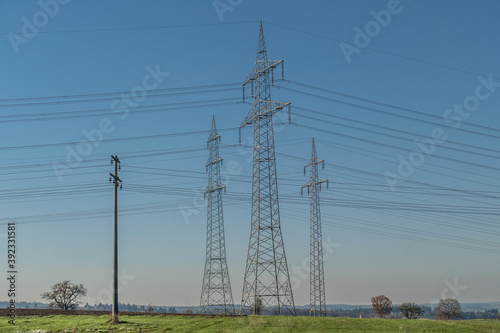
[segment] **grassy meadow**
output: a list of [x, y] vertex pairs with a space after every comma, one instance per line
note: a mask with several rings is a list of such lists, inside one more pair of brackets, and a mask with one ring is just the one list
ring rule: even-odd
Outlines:
[[500, 332], [500, 320], [475, 320], [453, 321], [386, 319], [331, 318], [292, 317], [276, 316], [217, 317], [185, 316], [121, 316], [119, 324], [110, 324], [110, 316], [59, 316], [29, 316], [17, 318], [15, 327], [8, 323], [5, 317], [0, 323], [0, 332], [29, 332], [36, 333], [69, 332], [465, 332]]

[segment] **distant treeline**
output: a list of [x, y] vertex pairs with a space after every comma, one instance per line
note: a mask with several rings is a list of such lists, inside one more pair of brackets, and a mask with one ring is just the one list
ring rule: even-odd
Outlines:
[[[374, 318], [378, 317], [374, 313], [372, 307], [362, 307], [364, 308], [346, 309], [328, 309], [326, 313], [328, 317], [341, 317], [360, 318], [358, 317], [367, 318]], [[497, 309], [490, 309], [483, 311], [462, 311], [462, 319], [495, 319], [499, 318], [499, 313]], [[433, 319], [434, 315], [433, 309], [429, 306], [421, 306], [425, 313], [422, 318]], [[397, 306], [393, 306], [393, 310], [391, 314], [386, 318], [402, 318], [402, 313], [398, 310]], [[297, 315], [304, 316], [309, 316], [309, 309], [297, 309]]]
[[[144, 312], [171, 313], [178, 313], [176, 307], [143, 305], [127, 304], [119, 303], [119, 311]], [[89, 305], [88, 303], [84, 305], [80, 305], [76, 308], [79, 310], [88, 310], [107, 311], [111, 311], [112, 305], [110, 304], [103, 304]], [[43, 309], [48, 308], [48, 305], [44, 303], [34, 302], [18, 302], [16, 304], [17, 308], [30, 309]], [[9, 306], [9, 302], [0, 302], [0, 307], [4, 308]], [[185, 312], [185, 307], [181, 307], [179, 312]]]
[[473, 312], [471, 311], [462, 312], [462, 319], [488, 319], [499, 318], [499, 313], [497, 309], [489, 309], [489, 310]]
[[[167, 307], [148, 305], [144, 305], [128, 304], [118, 303], [118, 311], [144, 312], [167, 313], [178, 313], [176, 307]], [[94, 310], [111, 311], [113, 305], [109, 304], [103, 304], [101, 303], [96, 305], [92, 305], [86, 304], [77, 308], [83, 310]]]
[[[119, 303], [119, 311], [144, 312], [169, 313], [199, 313], [199, 307], [195, 306], [181, 306], [177, 307], [171, 306], [161, 306], [145, 305], [127, 304]], [[373, 318], [377, 317], [374, 313], [372, 307], [361, 307], [352, 309], [327, 309], [327, 317]], [[462, 319], [495, 319], [499, 318], [499, 311], [495, 308], [482, 311], [462, 311]], [[78, 306], [78, 310], [90, 310], [111, 311], [111, 304], [101, 304], [91, 305], [87, 304]], [[48, 308], [47, 304], [36, 302], [20, 302], [15, 304], [18, 308], [31, 309], [41, 309]], [[425, 312], [423, 318], [433, 319], [433, 309], [429, 306], [421, 306]], [[298, 316], [309, 316], [309, 308], [300, 307], [295, 310]], [[386, 318], [400, 318], [403, 316], [396, 306], [393, 306], [393, 312]], [[4, 308], [9, 306], [9, 302], [0, 302], [0, 307]], [[264, 308], [263, 315], [269, 315], [274, 314]], [[236, 306], [237, 311], [240, 307]]]

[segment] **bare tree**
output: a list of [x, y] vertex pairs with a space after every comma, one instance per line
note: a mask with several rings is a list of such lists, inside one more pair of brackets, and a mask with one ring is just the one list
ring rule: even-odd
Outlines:
[[41, 297], [49, 301], [49, 307], [55, 307], [66, 310], [72, 309], [76, 309], [77, 304], [79, 304], [81, 296], [86, 296], [87, 292], [86, 288], [82, 284], [78, 285], [77, 284], [73, 284], [68, 280], [61, 282], [57, 283], [51, 287], [52, 291], [41, 294]]
[[392, 311], [392, 301], [384, 295], [380, 295], [378, 296], [372, 297], [371, 299], [373, 310], [380, 318], [384, 318], [385, 315], [389, 315]]
[[410, 302], [405, 302], [404, 304], [403, 302], [399, 308], [405, 318], [410, 319], [417, 319], [422, 316], [423, 316], [425, 312], [422, 308], [422, 307], [414, 303]]
[[192, 307], [189, 303], [187, 304], [186, 305], [185, 314], [192, 314], [194, 313], [193, 309], [193, 305]]
[[449, 320], [462, 317], [461, 308], [460, 304], [458, 300], [454, 298], [447, 298], [445, 299], [440, 299], [438, 305], [434, 311], [434, 316], [438, 319], [445, 319]]
[[257, 297], [252, 305], [251, 313], [255, 315], [260, 315], [263, 309], [263, 302], [261, 298], [259, 297]]
[[144, 311], [148, 314], [150, 314], [154, 313], [156, 309], [155, 308], [154, 306], [150, 301], [147, 306], [144, 307]]

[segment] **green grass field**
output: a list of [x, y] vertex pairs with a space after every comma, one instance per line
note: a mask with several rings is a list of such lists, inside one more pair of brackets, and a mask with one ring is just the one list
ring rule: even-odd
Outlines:
[[474, 320], [452, 321], [385, 319], [329, 318], [257, 316], [239, 317], [217, 317], [209, 318], [197, 316], [120, 316], [120, 323], [114, 325], [109, 323], [109, 316], [49, 316], [43, 317], [29, 316], [17, 318], [15, 326], [8, 324], [6, 316], [0, 320], [0, 332], [31, 332], [35, 333], [62, 332], [472, 332], [500, 332], [500, 320]]

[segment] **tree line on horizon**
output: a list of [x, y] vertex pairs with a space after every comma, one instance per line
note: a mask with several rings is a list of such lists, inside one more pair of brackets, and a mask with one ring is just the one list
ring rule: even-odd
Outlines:
[[[405, 302], [400, 305], [393, 305], [391, 300], [384, 295], [379, 295], [371, 298], [372, 307], [361, 307], [353, 309], [329, 309], [325, 312], [327, 317], [348, 317], [371, 318], [375, 317], [384, 318], [398, 318], [417, 319], [421, 318], [453, 320], [454, 319], [483, 319], [500, 318], [498, 309], [490, 309], [483, 311], [462, 311], [460, 303], [456, 298], [449, 298], [441, 299], [434, 309], [429, 306], [419, 305], [412, 302]], [[24, 307], [29, 309], [56, 308], [70, 311], [75, 309], [84, 310], [111, 311], [112, 305], [99, 303], [94, 305], [87, 304], [80, 306], [82, 297], [86, 295], [87, 291], [83, 284], [74, 284], [67, 280], [62, 282], [57, 283], [51, 287], [51, 291], [41, 294], [41, 297], [49, 302], [48, 304], [38, 303], [18, 303], [18, 307]], [[180, 313], [193, 314], [199, 311], [198, 307], [188, 305], [184, 307], [179, 307], [179, 312], [174, 306], [155, 306], [152, 304], [145, 305], [127, 304], [119, 303], [118, 307], [120, 311], [142, 312], [149, 313]], [[307, 316], [310, 314], [308, 309], [296, 308], [296, 315]], [[268, 315], [269, 309], [260, 306], [257, 314]]]
[[422, 318], [443, 320], [466, 319], [500, 319], [499, 313], [498, 309], [490, 309], [483, 311], [462, 311], [460, 303], [456, 298], [450, 298], [440, 299], [436, 307], [433, 309], [429, 306], [418, 305], [412, 302], [405, 302], [398, 306], [392, 306], [392, 301], [384, 295], [380, 295], [371, 298], [373, 313], [374, 315], [380, 318], [396, 318], [417, 319]]

